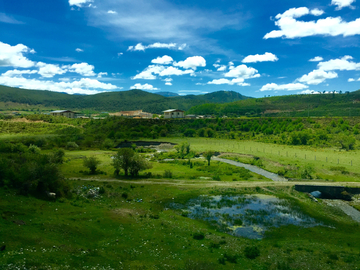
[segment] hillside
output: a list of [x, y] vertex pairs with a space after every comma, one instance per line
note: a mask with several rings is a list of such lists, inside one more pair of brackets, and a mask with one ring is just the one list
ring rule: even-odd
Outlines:
[[236, 101], [249, 98], [236, 92], [230, 91], [220, 91], [203, 95], [195, 95], [167, 97], [139, 90], [133, 90], [117, 92], [109, 92], [92, 95], [71, 95], [49, 91], [28, 90], [3, 86], [0, 86], [0, 109], [14, 109], [16, 106], [25, 105], [29, 107], [34, 106], [40, 106], [52, 109], [89, 110], [115, 112], [116, 111], [141, 109], [144, 111], [155, 113], [160, 113], [164, 110], [171, 108], [175, 108], [187, 110], [194, 106], [209, 103], [220, 103]]
[[194, 107], [187, 111], [187, 113], [196, 114], [208, 114], [234, 116], [250, 115], [253, 116], [303, 116], [360, 116], [360, 90], [354, 92], [342, 94], [322, 94], [300, 95], [279, 96], [262, 98], [250, 99], [221, 104], [202, 104]]

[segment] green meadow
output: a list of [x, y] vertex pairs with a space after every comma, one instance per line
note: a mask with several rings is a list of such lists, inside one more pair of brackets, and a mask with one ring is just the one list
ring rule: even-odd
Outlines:
[[[29, 122], [0, 121], [0, 269], [206, 269], [267, 269], [271, 270], [304, 269], [358, 269], [360, 264], [360, 225], [338, 207], [320, 198], [317, 203], [306, 194], [295, 191], [294, 184], [332, 184], [359, 187], [360, 171], [360, 162], [358, 142], [350, 149], [342, 149], [337, 144], [320, 147], [314, 144], [298, 145], [258, 141], [252, 136], [229, 138], [226, 132], [212, 134], [216, 137], [184, 136], [181, 130], [181, 122], [166, 122], [121, 120], [127, 127], [133, 125], [134, 130], [128, 130], [113, 120], [70, 120], [34, 115]], [[261, 240], [233, 236], [222, 226], [203, 220], [190, 218], [185, 210], [179, 207], [198, 197], [223, 195], [234, 196], [249, 194], [261, 194], [273, 196], [286, 200], [286, 205], [308, 217], [313, 218], [319, 225], [310, 227], [290, 225], [278, 227], [270, 226]], [[125, 176], [124, 169], [117, 176], [112, 161], [118, 150], [117, 145], [131, 140], [131, 147], [139, 158], [150, 165], [136, 175]], [[210, 164], [201, 156], [209, 150], [217, 156], [257, 166], [288, 178], [288, 182], [276, 182], [242, 168], [211, 159]], [[174, 148], [161, 153], [144, 147], [136, 147], [132, 135], [144, 141], [167, 142], [177, 144]], [[89, 168], [84, 165], [84, 160], [94, 157], [98, 162], [95, 173], [91, 174]], [[351, 205], [360, 210], [359, 196], [355, 196]], [[44, 191], [57, 192], [56, 198], [47, 195]], [[181, 152], [181, 145], [189, 145], [189, 151]], [[171, 133], [172, 125], [177, 125], [176, 132]], [[242, 224], [239, 216], [238, 227]], [[256, 228], [256, 218], [253, 222]]]

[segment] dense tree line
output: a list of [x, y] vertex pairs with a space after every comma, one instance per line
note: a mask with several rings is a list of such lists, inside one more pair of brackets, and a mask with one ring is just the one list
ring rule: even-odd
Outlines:
[[27, 146], [21, 143], [8, 143], [0, 141], [0, 186], [17, 189], [21, 194], [26, 195], [30, 194], [40, 196], [40, 197], [45, 196], [47, 192], [55, 192], [58, 198], [59, 197], [69, 194], [69, 187], [62, 177], [59, 166], [63, 161], [64, 151], [60, 150], [56, 150], [49, 154], [42, 154], [40, 148], [34, 145]]

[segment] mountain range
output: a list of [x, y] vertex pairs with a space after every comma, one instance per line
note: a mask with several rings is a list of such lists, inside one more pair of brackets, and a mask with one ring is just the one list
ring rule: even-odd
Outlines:
[[141, 110], [152, 113], [160, 113], [165, 110], [170, 109], [176, 109], [187, 110], [194, 106], [209, 103], [226, 103], [250, 98], [233, 91], [220, 91], [202, 95], [170, 96], [169, 92], [162, 95], [151, 93], [140, 90], [134, 90], [114, 92], [108, 92], [91, 95], [72, 95], [48, 91], [22, 89], [4, 86], [0, 86], [0, 102], [3, 106], [6, 104], [20, 104], [28, 106], [39, 106], [51, 109], [64, 109], [81, 111], [88, 110], [113, 112], [131, 110]]

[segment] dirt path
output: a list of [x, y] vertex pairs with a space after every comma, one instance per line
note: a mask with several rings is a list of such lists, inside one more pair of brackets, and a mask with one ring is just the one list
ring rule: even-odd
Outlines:
[[256, 173], [270, 179], [274, 181], [284, 182], [288, 181], [287, 179], [276, 174], [265, 170], [253, 165], [243, 163], [231, 160], [215, 157], [213, 157], [213, 161], [214, 160], [230, 164], [238, 167], [242, 167], [251, 171], [252, 172]]
[[240, 181], [232, 182], [212, 181], [196, 180], [162, 179], [140, 180], [121, 180], [113, 178], [104, 179], [92, 178], [69, 178], [69, 180], [77, 180], [103, 182], [114, 182], [130, 184], [135, 184], [142, 185], [146, 184], [157, 185], [163, 185], [196, 187], [229, 187], [233, 188], [240, 187], [253, 187], [260, 186], [258, 187], [277, 186], [283, 186], [304, 185], [318, 185], [331, 186], [336, 185], [356, 187], [360, 187], [360, 182], [309, 182], [297, 182], [293, 181], [285, 182], [278, 181], [274, 182], [266, 181]]
[[347, 203], [343, 201], [339, 200], [324, 200], [328, 205], [340, 208], [343, 212], [349, 216], [355, 221], [360, 222], [360, 212], [356, 209], [351, 206]]

